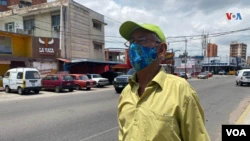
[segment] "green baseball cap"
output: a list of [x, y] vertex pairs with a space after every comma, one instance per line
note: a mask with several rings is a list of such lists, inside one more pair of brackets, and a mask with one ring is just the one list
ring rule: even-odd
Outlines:
[[128, 21], [124, 22], [120, 27], [120, 30], [119, 30], [122, 37], [126, 39], [127, 40], [131, 39], [130, 38], [131, 33], [137, 28], [142, 28], [150, 31], [153, 32], [160, 38], [161, 42], [166, 42], [166, 38], [164, 34], [160, 28], [159, 26], [152, 24], [138, 24], [134, 22], [130, 21]]

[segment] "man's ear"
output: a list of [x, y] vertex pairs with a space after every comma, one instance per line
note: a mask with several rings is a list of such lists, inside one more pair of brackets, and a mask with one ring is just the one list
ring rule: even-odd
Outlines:
[[166, 43], [161, 43], [160, 47], [160, 51], [159, 55], [162, 57], [164, 57], [165, 54], [167, 50], [167, 46]]

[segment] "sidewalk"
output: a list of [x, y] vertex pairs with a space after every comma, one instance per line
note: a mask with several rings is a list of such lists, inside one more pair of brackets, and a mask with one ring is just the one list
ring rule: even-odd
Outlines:
[[248, 106], [240, 117], [236, 122], [235, 124], [250, 124], [250, 103]]

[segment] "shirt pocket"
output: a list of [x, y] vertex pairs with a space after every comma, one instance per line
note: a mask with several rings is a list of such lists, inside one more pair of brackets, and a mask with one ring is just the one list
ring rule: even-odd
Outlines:
[[152, 137], [154, 141], [161, 140], [165, 140], [170, 141], [168, 140], [172, 141], [173, 132], [174, 128], [174, 118], [171, 116], [164, 114], [158, 114], [152, 111], [149, 111], [148, 116], [148, 120], [146, 124], [147, 126], [147, 128], [145, 132]]

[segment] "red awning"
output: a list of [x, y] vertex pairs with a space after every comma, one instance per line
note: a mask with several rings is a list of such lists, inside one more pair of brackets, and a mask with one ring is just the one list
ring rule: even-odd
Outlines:
[[126, 64], [119, 64], [112, 67], [114, 69], [129, 69], [130, 67]]
[[56, 59], [64, 62], [69, 63], [72, 61], [67, 59], [62, 58], [58, 58]]

